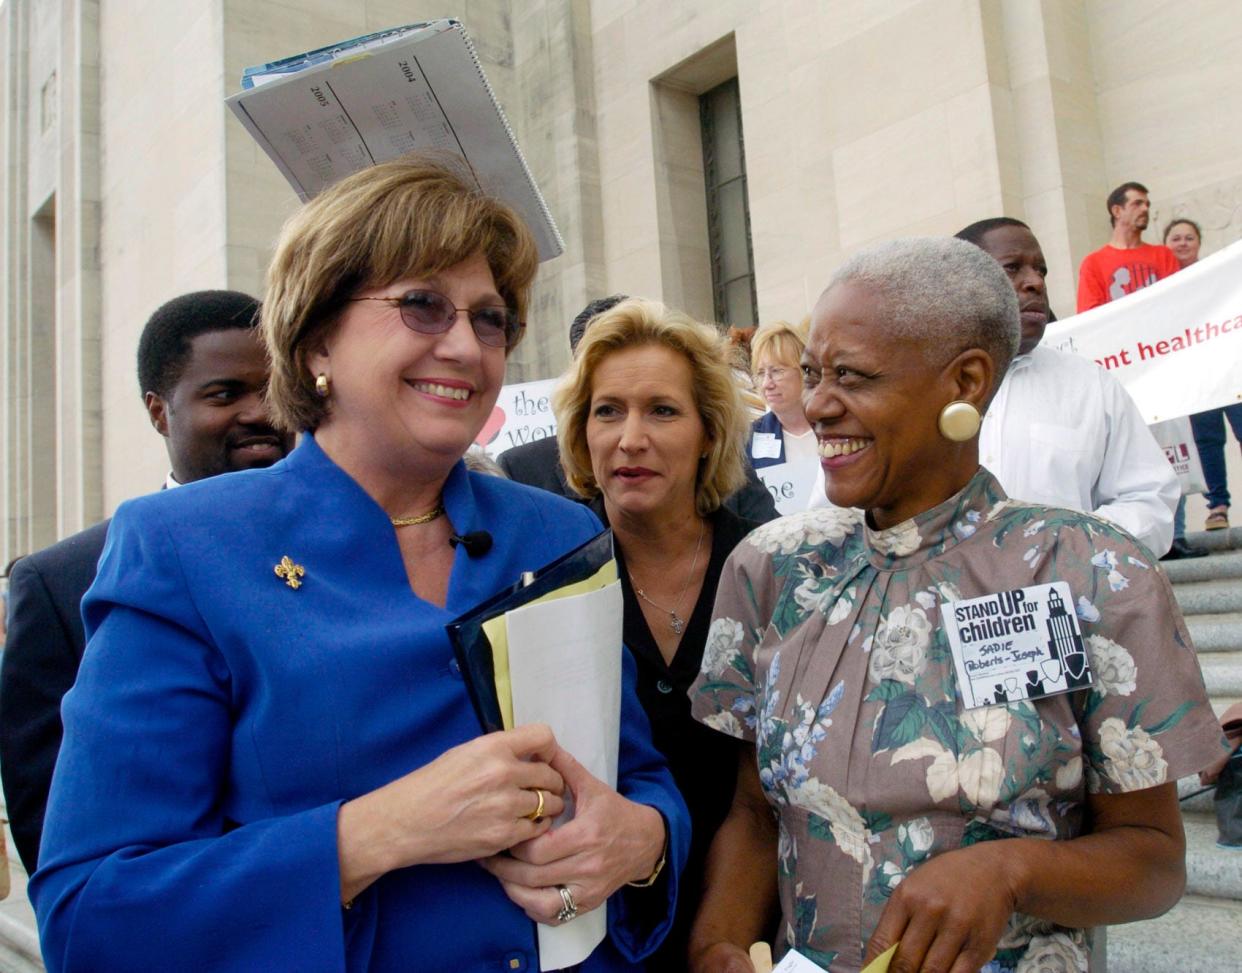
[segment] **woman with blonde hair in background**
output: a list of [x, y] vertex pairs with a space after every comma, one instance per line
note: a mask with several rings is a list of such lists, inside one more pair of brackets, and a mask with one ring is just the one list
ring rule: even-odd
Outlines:
[[768, 408], [767, 412], [754, 421], [748, 446], [750, 462], [772, 490], [779, 512], [786, 514], [805, 509], [814, 496], [818, 464], [814, 436], [802, 410], [800, 361], [805, 344], [806, 328], [780, 321], [760, 327], [752, 341], [752, 371], [756, 385]]
[[742, 441], [747, 424], [731, 368], [727, 342], [713, 329], [652, 301], [628, 300], [594, 318], [577, 350], [575, 362], [554, 396], [562, 461], [569, 482], [613, 530], [624, 598], [624, 640], [638, 665], [638, 695], [651, 722], [655, 746], [664, 754], [689, 808], [694, 833], [673, 929], [661, 950], [647, 962], [650, 970], [682, 973], [686, 969], [685, 942], [698, 901], [706, 848], [731, 804], [739, 745], [693, 721], [686, 692], [698, 673], [716, 587], [725, 558], [755, 524], [738, 518], [721, 504], [743, 481]]

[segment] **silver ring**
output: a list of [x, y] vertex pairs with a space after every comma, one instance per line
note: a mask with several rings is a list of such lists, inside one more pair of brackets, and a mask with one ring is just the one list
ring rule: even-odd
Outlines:
[[577, 917], [578, 913], [578, 909], [573, 896], [569, 889], [564, 885], [557, 885], [556, 887], [562, 900], [563, 906], [556, 916], [557, 921], [562, 923], [570, 921]]

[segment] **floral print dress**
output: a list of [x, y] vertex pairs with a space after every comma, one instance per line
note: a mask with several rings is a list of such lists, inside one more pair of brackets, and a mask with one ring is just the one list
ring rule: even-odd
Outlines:
[[[933, 509], [886, 531], [870, 530], [857, 510], [818, 509], [773, 521], [750, 534], [725, 564], [700, 675], [690, 691], [696, 719], [756, 745], [760, 780], [779, 821], [779, 882], [785, 941], [833, 973], [859, 970], [866, 944], [892, 891], [909, 872], [933, 855], [977, 842], [1016, 836], [1070, 838], [1082, 832], [1086, 793], [1125, 793], [1176, 780], [1212, 762], [1224, 745], [1206, 696], [1195, 653], [1168, 582], [1151, 553], [1113, 525], [1089, 515], [1009, 501], [994, 477], [982, 468], [961, 492]], [[941, 621], [940, 604], [1053, 581], [1069, 583], [1095, 680], [1091, 689], [963, 711], [952, 656]], [[1066, 973], [1086, 970], [1088, 946], [1084, 932], [1015, 914], [988, 968], [989, 973]]]

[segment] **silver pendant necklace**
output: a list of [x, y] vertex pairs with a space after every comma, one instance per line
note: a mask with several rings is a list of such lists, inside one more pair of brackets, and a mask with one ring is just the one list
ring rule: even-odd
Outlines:
[[679, 636], [683, 633], [686, 622], [678, 613], [676, 609], [680, 607], [693, 577], [700, 551], [706, 524], [705, 519], [701, 524], [699, 535], [691, 565], [682, 589], [672, 610], [660, 605], [650, 598], [642, 588], [638, 586], [631, 572], [630, 579], [636, 594], [650, 605], [669, 616], [669, 624], [674, 633]]

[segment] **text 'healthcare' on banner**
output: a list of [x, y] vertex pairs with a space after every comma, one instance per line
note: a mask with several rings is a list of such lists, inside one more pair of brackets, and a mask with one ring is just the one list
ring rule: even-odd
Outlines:
[[1242, 242], [1238, 242], [1147, 288], [1116, 301], [1049, 325], [1043, 344], [1091, 358], [1115, 376], [1133, 398], [1145, 421], [1153, 423], [1242, 401]]

